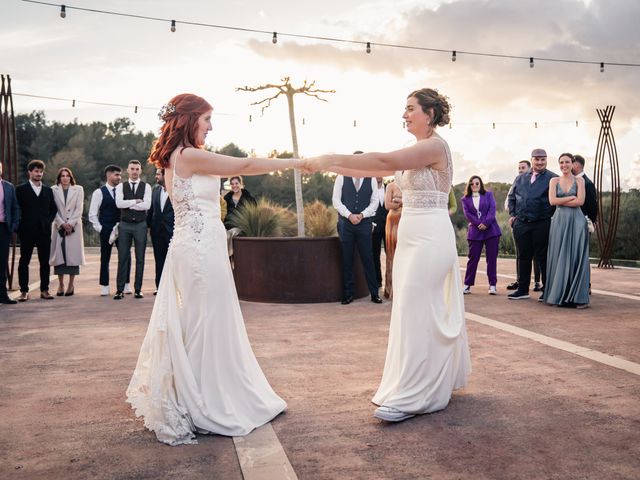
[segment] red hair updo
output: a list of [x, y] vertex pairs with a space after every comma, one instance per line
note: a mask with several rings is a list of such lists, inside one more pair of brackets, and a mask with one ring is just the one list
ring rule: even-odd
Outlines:
[[160, 111], [159, 116], [164, 122], [161, 128], [159, 137], [153, 144], [149, 158], [149, 162], [153, 164], [158, 168], [168, 168], [170, 156], [175, 149], [181, 145], [185, 148], [191, 146], [198, 148], [203, 147], [197, 142], [198, 117], [214, 109], [204, 98], [191, 94], [181, 94], [172, 98]]

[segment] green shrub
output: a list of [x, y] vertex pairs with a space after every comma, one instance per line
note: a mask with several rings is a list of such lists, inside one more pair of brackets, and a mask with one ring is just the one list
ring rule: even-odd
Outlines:
[[285, 222], [283, 220], [282, 207], [277, 206], [267, 200], [262, 198], [255, 204], [247, 202], [232, 213], [229, 220], [232, 225], [238, 228], [242, 231], [242, 236], [253, 237], [276, 237], [283, 236], [283, 226]]

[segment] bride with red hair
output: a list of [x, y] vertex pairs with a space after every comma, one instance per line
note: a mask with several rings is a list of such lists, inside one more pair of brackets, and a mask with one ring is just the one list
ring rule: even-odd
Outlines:
[[175, 227], [147, 331], [127, 393], [127, 400], [148, 429], [154, 431], [159, 441], [172, 445], [196, 443], [195, 433], [241, 436], [270, 421], [286, 408], [286, 404], [271, 388], [252, 351], [246, 331], [228, 258], [226, 231], [220, 219], [220, 177], [260, 174], [299, 166], [298, 159], [236, 158], [209, 152], [203, 149], [207, 133], [211, 130], [212, 107], [206, 100], [190, 93], [173, 97], [162, 109], [159, 116], [163, 122], [158, 140], [153, 145], [149, 161], [165, 171], [166, 185], [175, 213]]

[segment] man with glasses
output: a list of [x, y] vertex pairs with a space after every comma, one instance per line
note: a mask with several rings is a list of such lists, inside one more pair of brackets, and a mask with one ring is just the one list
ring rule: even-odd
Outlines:
[[515, 179], [508, 197], [508, 203], [510, 218], [509, 222], [512, 227], [518, 253], [518, 289], [507, 296], [512, 300], [528, 299], [531, 274], [532, 261], [535, 257], [541, 271], [541, 279], [544, 285], [546, 274], [546, 259], [551, 218], [556, 208], [549, 204], [549, 180], [557, 175], [547, 169], [547, 155], [544, 149], [537, 148], [532, 151], [531, 156], [532, 167], [530, 171], [520, 175]]

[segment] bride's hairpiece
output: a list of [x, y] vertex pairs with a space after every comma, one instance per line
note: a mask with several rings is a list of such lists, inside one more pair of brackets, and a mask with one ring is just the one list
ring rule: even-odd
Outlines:
[[159, 119], [166, 121], [172, 114], [176, 112], [176, 107], [175, 105], [171, 103], [166, 103], [168, 104], [163, 105], [160, 110], [158, 114]]

